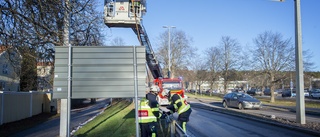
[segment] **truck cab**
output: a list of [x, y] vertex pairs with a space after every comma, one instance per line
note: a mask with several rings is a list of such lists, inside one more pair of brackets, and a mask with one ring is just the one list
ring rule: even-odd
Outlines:
[[184, 94], [185, 91], [183, 87], [183, 82], [181, 78], [159, 78], [154, 80], [154, 84], [159, 86], [160, 90], [157, 97], [158, 103], [161, 105], [169, 105], [170, 103], [167, 97], [165, 96], [164, 96], [163, 92], [170, 91], [171, 96], [172, 95], [174, 94], [178, 94], [182, 97], [186, 99], [186, 96]]

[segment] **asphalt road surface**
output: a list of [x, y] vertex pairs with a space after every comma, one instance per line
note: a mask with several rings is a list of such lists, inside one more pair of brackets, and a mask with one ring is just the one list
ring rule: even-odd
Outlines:
[[277, 126], [263, 123], [256, 121], [234, 116], [224, 114], [202, 109], [193, 108], [192, 113], [190, 117], [190, 121], [187, 124], [187, 128], [188, 132], [187, 132], [190, 136], [201, 137], [311, 137], [314, 136], [309, 134], [290, 129]]
[[[109, 99], [98, 99], [96, 104], [85, 108], [83, 109], [75, 109], [71, 110], [71, 114], [70, 125], [71, 131], [76, 128], [82, 123], [86, 122], [89, 119], [93, 117], [102, 111], [105, 106], [109, 103]], [[27, 130], [18, 133], [12, 136], [15, 137], [55, 137], [59, 136], [60, 126], [60, 117], [53, 119], [46, 122], [42, 124]]]
[[[259, 110], [254, 110], [250, 109], [240, 110], [237, 108], [227, 108], [235, 111], [237, 111], [246, 113], [259, 114], [269, 116], [274, 115], [274, 116], [288, 119], [295, 120], [296, 118], [296, 113], [295, 111], [291, 111], [291, 109], [283, 109], [279, 110], [277, 107], [267, 106], [268, 105], [264, 106]], [[306, 121], [320, 123], [320, 115], [310, 114], [306, 114]], [[205, 100], [207, 99], [201, 99], [202, 103], [213, 105], [212, 106], [220, 108], [223, 108], [222, 102], [218, 102], [210, 100], [211, 99]], [[188, 99], [192, 101], [190, 102], [197, 103], [195, 102], [201, 103], [199, 100], [193, 99]]]

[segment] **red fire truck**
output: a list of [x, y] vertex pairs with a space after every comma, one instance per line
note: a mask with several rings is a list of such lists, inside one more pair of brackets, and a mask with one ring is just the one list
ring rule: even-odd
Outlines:
[[160, 90], [159, 95], [158, 93], [157, 99], [159, 103], [159, 105], [169, 105], [169, 101], [167, 97], [162, 94], [163, 92], [167, 92], [169, 90], [171, 94], [179, 94], [181, 97], [186, 98], [186, 96], [184, 94], [185, 91], [184, 91], [182, 78], [161, 78], [161, 77], [154, 80], [154, 84], [159, 86]]

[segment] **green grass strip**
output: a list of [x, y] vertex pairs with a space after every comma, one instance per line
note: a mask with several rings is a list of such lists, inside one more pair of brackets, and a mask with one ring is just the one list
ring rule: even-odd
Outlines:
[[135, 118], [134, 105], [135, 104], [130, 101], [126, 100], [122, 100], [108, 108], [101, 114], [77, 131], [74, 135], [78, 137], [134, 137], [135, 135], [135, 128], [136, 130], [135, 122]]

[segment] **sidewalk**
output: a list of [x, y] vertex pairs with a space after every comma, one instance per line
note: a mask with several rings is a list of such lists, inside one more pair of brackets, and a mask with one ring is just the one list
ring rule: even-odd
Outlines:
[[[270, 107], [277, 109], [283, 109], [288, 110], [294, 112], [296, 112], [296, 107], [292, 106], [283, 106], [273, 105], [263, 104], [263, 106]], [[320, 109], [316, 108], [305, 108], [305, 113], [308, 114], [312, 115], [316, 115], [320, 116]]]

